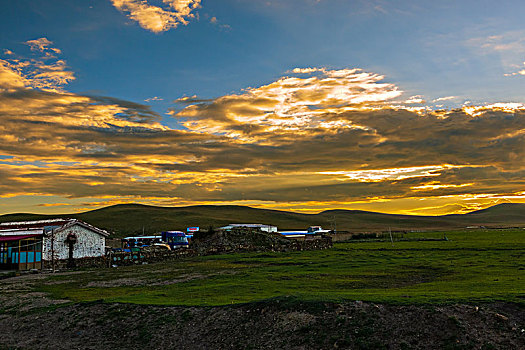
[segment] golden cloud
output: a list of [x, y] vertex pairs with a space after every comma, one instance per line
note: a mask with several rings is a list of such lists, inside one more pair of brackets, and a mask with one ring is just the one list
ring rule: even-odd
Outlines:
[[[0, 59], [0, 89], [6, 90], [24, 88], [33, 88], [48, 91], [62, 91], [62, 86], [75, 79], [73, 72], [69, 71], [65, 60], [58, 59], [55, 54], [61, 54], [60, 50], [51, 46], [53, 43], [46, 38], [33, 39], [25, 43], [30, 46], [31, 50], [43, 54], [43, 56], [31, 58], [22, 58], [17, 56], [4, 59]], [[13, 52], [9, 51], [9, 56], [14, 56]]]
[[120, 11], [126, 13], [128, 17], [138, 22], [141, 27], [155, 33], [166, 31], [172, 28], [176, 28], [179, 24], [188, 25], [188, 20], [196, 16], [191, 12], [200, 7], [201, 0], [163, 0], [164, 7], [152, 5], [147, 0], [111, 0], [114, 7]]
[[3, 91], [7, 91], [22, 88], [26, 86], [25, 79], [13, 69], [12, 70], [11, 65], [8, 61], [0, 59], [0, 87]]
[[411, 178], [440, 176], [442, 170], [456, 168], [461, 168], [461, 166], [455, 166], [444, 164], [446, 165], [432, 166], [426, 166], [402, 168], [391, 168], [387, 169], [365, 170], [343, 171], [330, 171], [320, 172], [317, 174], [330, 175], [339, 175], [344, 176], [344, 180], [348, 179], [363, 182], [381, 182], [387, 180], [397, 181]]
[[363, 129], [363, 127], [345, 118], [336, 118], [343, 112], [367, 109], [371, 110], [382, 108], [391, 100], [401, 95], [401, 91], [393, 84], [381, 83], [383, 76], [354, 69], [331, 70], [312, 68], [296, 68], [292, 72], [302, 74], [315, 74], [308, 77], [284, 77], [273, 83], [256, 88], [247, 89], [242, 94], [224, 96], [210, 102], [197, 101], [193, 105], [190, 97], [178, 101], [190, 104], [181, 111], [172, 112], [173, 116], [181, 120], [183, 125], [190, 130], [206, 133], [222, 134], [243, 141], [252, 142], [267, 139], [268, 134], [306, 134], [311, 135], [317, 131], [321, 133], [332, 132], [343, 129]]
[[61, 54], [61, 50], [52, 46], [53, 42], [50, 41], [46, 38], [44, 37], [42, 38], [26, 41], [26, 44], [29, 45], [32, 51], [36, 51], [44, 53], [47, 57], [52, 57], [54, 53], [59, 54]]

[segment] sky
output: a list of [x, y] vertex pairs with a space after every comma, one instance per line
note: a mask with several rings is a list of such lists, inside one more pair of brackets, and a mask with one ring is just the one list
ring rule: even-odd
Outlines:
[[234, 204], [309, 213], [338, 208], [419, 215], [463, 213], [505, 202], [525, 202], [525, 29], [523, 25], [524, 1], [331, 0], [16, 0], [0, 0], [0, 213], [74, 213], [126, 202], [165, 206]]

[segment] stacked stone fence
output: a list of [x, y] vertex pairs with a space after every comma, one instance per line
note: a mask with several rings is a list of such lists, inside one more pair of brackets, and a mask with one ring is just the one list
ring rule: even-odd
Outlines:
[[193, 242], [193, 248], [201, 255], [219, 254], [241, 252], [262, 252], [266, 251], [275, 252], [285, 252], [309, 250], [318, 250], [331, 248], [333, 246], [331, 237], [325, 236], [316, 236], [315, 239], [299, 240], [288, 239], [272, 233], [263, 232], [257, 229], [238, 228], [230, 230], [223, 230], [216, 232], [212, 235]]
[[[74, 259], [74, 268], [86, 268], [103, 267], [107, 266], [107, 260], [105, 256], [100, 256], [98, 257], [92, 257], [78, 258]], [[58, 270], [62, 270], [68, 268], [69, 268], [67, 259], [57, 259], [53, 262], [50, 260], [43, 260], [42, 268], [45, 270], [54, 268]]]
[[192, 249], [182, 248], [173, 251], [165, 250], [154, 250], [148, 251], [143, 249], [135, 252], [109, 252], [106, 256], [108, 266], [125, 266], [137, 264], [152, 263], [173, 260], [178, 260], [184, 258], [200, 255]]

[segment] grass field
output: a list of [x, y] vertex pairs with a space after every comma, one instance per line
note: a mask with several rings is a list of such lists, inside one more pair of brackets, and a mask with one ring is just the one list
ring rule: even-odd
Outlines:
[[[508, 301], [525, 304], [525, 230], [483, 230], [447, 232], [448, 241], [417, 241], [381, 242], [337, 243], [331, 250], [284, 253], [248, 253], [200, 257], [174, 262], [86, 271], [73, 274], [51, 275], [35, 284], [35, 289], [47, 292], [57, 298], [66, 298], [76, 302], [99, 300], [129, 303], [167, 305], [221, 305], [259, 301], [264, 299], [288, 296], [302, 300], [331, 301], [354, 300], [395, 303], [432, 303]], [[442, 238], [444, 233], [411, 233], [407, 238]]]

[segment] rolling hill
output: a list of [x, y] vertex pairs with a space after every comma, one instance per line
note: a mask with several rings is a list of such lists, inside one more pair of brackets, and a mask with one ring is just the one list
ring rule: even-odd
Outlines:
[[47, 219], [60, 217], [76, 218], [114, 233], [114, 238], [143, 233], [148, 234], [165, 230], [185, 229], [190, 226], [199, 226], [204, 228], [221, 226], [231, 223], [260, 223], [278, 226], [281, 230], [296, 229], [303, 229], [313, 225], [320, 225], [330, 229], [335, 221], [337, 230], [363, 232], [367, 231], [406, 230], [443, 230], [464, 228], [468, 226], [506, 227], [525, 226], [525, 204], [507, 203], [469, 213], [440, 216], [419, 216], [388, 214], [351, 210], [329, 210], [314, 214], [304, 214], [292, 212], [229, 205], [221, 206], [204, 205], [183, 207], [160, 207], [135, 204], [126, 204], [111, 206], [77, 214], [47, 215], [23, 213], [0, 215], [0, 222], [34, 220]]

